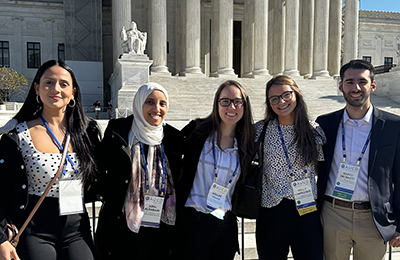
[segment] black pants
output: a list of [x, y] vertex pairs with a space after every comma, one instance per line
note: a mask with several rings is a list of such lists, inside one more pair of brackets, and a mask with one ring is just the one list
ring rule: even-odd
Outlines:
[[[91, 233], [89, 219], [87, 213], [59, 216], [59, 211], [58, 198], [45, 198], [43, 202], [23, 233], [17, 247], [17, 252], [20, 258], [24, 260], [89, 260], [94, 259], [93, 254], [94, 248]], [[38, 196], [29, 196], [29, 205], [27, 211], [30, 212], [39, 198]]]
[[270, 208], [265, 208], [261, 207], [259, 217], [256, 223], [256, 241], [258, 254], [260, 260], [270, 259], [271, 260], [286, 260], [288, 254], [290, 245], [294, 259], [299, 260], [323, 260], [323, 254], [322, 232], [319, 215], [317, 211], [300, 216], [293, 200], [283, 199], [277, 206]]
[[173, 243], [176, 243], [176, 235], [175, 226], [166, 224], [161, 221], [159, 228], [145, 227], [140, 227], [139, 233], [132, 232], [128, 227], [126, 222], [125, 215], [121, 210], [119, 214], [112, 214], [103, 208], [99, 218], [96, 232], [95, 241], [98, 257], [102, 260], [109, 260], [126, 259], [161, 260], [168, 259]]
[[173, 256], [174, 259], [187, 260], [187, 259], [194, 260], [232, 260], [239, 248], [238, 241], [238, 229], [236, 216], [234, 216], [231, 212], [227, 212], [223, 220], [218, 219], [212, 215], [201, 213], [190, 207], [184, 207], [183, 214], [182, 223], [178, 223], [180, 232], [179, 238], [181, 239], [176, 249], [174, 249]]

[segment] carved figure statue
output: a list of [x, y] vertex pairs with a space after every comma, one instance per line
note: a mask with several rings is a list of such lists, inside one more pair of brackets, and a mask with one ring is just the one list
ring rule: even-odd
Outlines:
[[123, 25], [121, 32], [121, 36], [123, 52], [128, 53], [140, 54], [144, 54], [145, 48], [147, 41], [147, 33], [145, 32], [140, 32], [137, 28], [137, 27], [136, 23], [132, 21], [131, 24], [131, 28], [127, 31]]

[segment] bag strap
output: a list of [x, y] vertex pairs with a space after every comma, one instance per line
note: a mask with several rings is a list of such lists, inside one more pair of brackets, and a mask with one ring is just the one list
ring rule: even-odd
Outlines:
[[258, 139], [257, 143], [259, 159], [259, 164], [261, 168], [263, 164], [263, 151], [264, 141], [266, 130], [268, 124], [267, 120], [264, 124], [262, 131]]
[[44, 192], [38, 201], [28, 217], [21, 228], [18, 232], [18, 233], [12, 241], [13, 246], [15, 247], [18, 242], [19, 238], [40, 206], [46, 196], [60, 175], [61, 174], [68, 150], [68, 146], [70, 141], [70, 135], [67, 135], [67, 136], [64, 148], [61, 159], [59, 168], [56, 174], [49, 184]]

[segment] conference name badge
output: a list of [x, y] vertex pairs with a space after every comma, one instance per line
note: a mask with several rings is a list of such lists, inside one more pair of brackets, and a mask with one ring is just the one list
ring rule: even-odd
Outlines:
[[337, 177], [332, 195], [335, 197], [342, 198], [346, 200], [351, 200], [353, 195], [357, 180], [360, 169], [360, 167], [355, 165], [345, 164], [347, 163], [341, 163], [339, 167], [338, 177]]
[[153, 196], [149, 195], [145, 195], [144, 206], [144, 215], [142, 219], [141, 226], [157, 228], [159, 228], [160, 224], [161, 215], [164, 202], [164, 197]]
[[295, 199], [296, 207], [300, 216], [313, 212], [317, 210], [316, 205], [312, 191], [311, 184], [309, 178], [307, 178], [302, 180], [296, 181], [291, 182], [294, 197]]
[[210, 213], [211, 214], [219, 219], [223, 219], [225, 214], [224, 207], [227, 195], [229, 189], [218, 184], [214, 182], [211, 186], [207, 198], [207, 209]]
[[60, 215], [80, 214], [84, 212], [84, 204], [83, 199], [82, 184], [81, 180], [65, 179], [59, 179], [59, 205]]

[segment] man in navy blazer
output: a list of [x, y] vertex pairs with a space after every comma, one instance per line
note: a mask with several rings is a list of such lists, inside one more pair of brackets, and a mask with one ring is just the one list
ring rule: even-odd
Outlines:
[[393, 247], [400, 247], [400, 117], [380, 110], [373, 106], [370, 101], [370, 95], [376, 88], [376, 83], [374, 79], [374, 68], [371, 63], [363, 60], [353, 60], [341, 67], [339, 88], [347, 102], [344, 109], [325, 115], [319, 116], [316, 120], [324, 130], [327, 138], [327, 142], [324, 147], [325, 161], [320, 163], [318, 169], [318, 206], [320, 210], [324, 234], [324, 254], [326, 260], [349, 259], [351, 248], [353, 248], [353, 260], [370, 260], [384, 259], [387, 241]]

